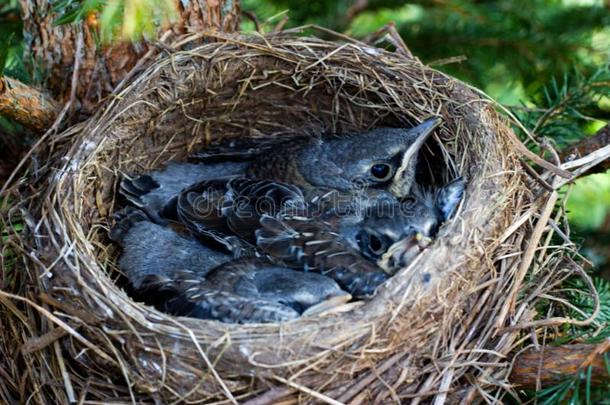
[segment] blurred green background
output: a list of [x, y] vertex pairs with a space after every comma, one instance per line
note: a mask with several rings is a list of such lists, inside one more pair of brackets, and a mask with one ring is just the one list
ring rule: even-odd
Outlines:
[[[540, 86], [549, 82], [551, 78], [572, 70], [588, 71], [608, 61], [608, 50], [610, 46], [610, 4], [601, 0], [505, 0], [453, 1], [431, 0], [426, 1], [364, 0], [340, 1], [316, 0], [302, 1], [280, 0], [242, 0], [242, 8], [252, 12], [269, 28], [286, 14], [289, 18], [287, 27], [308, 24], [315, 24], [361, 38], [390, 22], [394, 23], [411, 50], [425, 62], [437, 65], [439, 69], [469, 82], [491, 94], [503, 103], [518, 103], [535, 95]], [[445, 59], [464, 56], [464, 61], [460, 63], [442, 64]], [[244, 19], [243, 30], [254, 30], [254, 24]]]

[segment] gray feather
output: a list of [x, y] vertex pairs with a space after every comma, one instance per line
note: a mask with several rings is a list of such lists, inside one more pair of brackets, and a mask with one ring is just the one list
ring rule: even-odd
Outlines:
[[196, 240], [182, 236], [170, 228], [150, 222], [137, 211], [132, 209], [112, 228], [110, 236], [122, 246], [123, 250], [118, 262], [120, 267], [135, 288], [142, 288], [147, 279], [154, 277], [173, 280], [177, 271], [189, 271], [203, 277], [213, 268], [231, 259], [228, 255], [213, 250], [203, 245]]
[[244, 174], [247, 164], [242, 162], [230, 162], [207, 164], [197, 164], [181, 162], [171, 162], [163, 169], [154, 171], [146, 175], [123, 179], [120, 189], [122, 194], [133, 204], [145, 210], [154, 217], [167, 203], [181, 191], [192, 184], [200, 181], [229, 176]]
[[464, 195], [467, 181], [462, 177], [458, 177], [441, 188], [437, 196], [437, 204], [442, 213], [445, 221], [453, 215]]
[[226, 263], [209, 272], [205, 279], [195, 277], [187, 272], [183, 275], [177, 273], [177, 278], [166, 283], [160, 280], [159, 287], [164, 290], [169, 290], [175, 293], [175, 297], [165, 302], [164, 309], [171, 314], [236, 323], [258, 323], [286, 321], [297, 318], [305, 309], [331, 298], [342, 297], [347, 301], [350, 297], [330, 278], [317, 274], [299, 272], [275, 265], [267, 261], [259, 259], [243, 259]]

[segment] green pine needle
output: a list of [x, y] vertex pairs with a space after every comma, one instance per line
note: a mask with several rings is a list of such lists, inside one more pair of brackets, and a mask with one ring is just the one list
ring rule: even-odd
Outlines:
[[610, 117], [604, 103], [610, 96], [610, 63], [599, 67], [591, 74], [587, 76], [576, 70], [569, 74], [565, 73], [561, 79], [553, 77], [548, 85], [542, 87], [540, 91], [532, 95], [536, 107], [523, 105], [519, 107], [513, 107], [513, 111], [527, 127], [532, 128], [532, 132], [535, 136], [551, 138], [556, 142], [560, 149], [586, 136], [587, 125], [596, 120], [604, 120]]

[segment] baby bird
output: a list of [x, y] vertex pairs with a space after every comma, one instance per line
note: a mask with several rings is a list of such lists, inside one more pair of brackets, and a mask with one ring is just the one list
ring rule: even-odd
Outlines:
[[280, 322], [297, 318], [306, 310], [314, 305], [320, 311], [349, 301], [352, 297], [342, 290], [332, 279], [319, 274], [300, 272], [274, 265], [263, 259], [246, 258], [231, 261], [231, 257], [213, 250], [190, 238], [182, 236], [170, 228], [152, 223], [142, 211], [130, 208], [118, 215], [118, 223], [111, 229], [110, 237], [122, 246], [123, 252], [119, 260], [119, 265], [135, 289], [146, 297], [148, 302], [171, 314], [230, 322], [247, 323]]
[[397, 270], [408, 266], [418, 254], [430, 245], [436, 236], [441, 225], [453, 215], [464, 195], [466, 180], [460, 177], [441, 187], [426, 187], [415, 183], [410, 195], [400, 200], [399, 204], [385, 204], [376, 208], [371, 214], [366, 217], [363, 224], [355, 230], [343, 232], [349, 236], [347, 240], [355, 241], [359, 245], [362, 252], [369, 257], [376, 260], [380, 267], [392, 274]]
[[[357, 249], [349, 246], [329, 227], [319, 217], [332, 215], [321, 211], [335, 208], [323, 204], [324, 196], [308, 200], [300, 189], [293, 185], [267, 180], [256, 180], [238, 177], [223, 181], [219, 180], [205, 181], [195, 184], [181, 192], [163, 211], [164, 215], [182, 223], [198, 237], [205, 240], [214, 240], [224, 245], [229, 252], [243, 251], [255, 246], [274, 259], [295, 268], [320, 272], [332, 278], [355, 297], [371, 296], [378, 285], [387, 279], [387, 275], [374, 264], [363, 257]], [[287, 222], [299, 217], [304, 220], [298, 230], [308, 235], [314, 235], [326, 241], [327, 251], [335, 254], [326, 256], [323, 251], [310, 257], [306, 253], [313, 249], [318, 253], [320, 245], [313, 243], [297, 257], [293, 258], [294, 247], [289, 236], [294, 234]], [[263, 228], [269, 228], [269, 234], [261, 233]], [[345, 200], [353, 204], [351, 197]]]
[[[255, 180], [244, 178], [233, 178], [225, 181], [215, 180], [198, 183], [181, 192], [164, 211], [184, 224], [196, 235], [223, 240], [234, 238], [231, 242], [224, 242], [230, 251], [245, 250], [244, 245], [255, 246], [274, 259], [294, 268], [320, 272], [331, 277], [355, 297], [371, 296], [377, 287], [398, 269], [405, 267], [424, 249], [429, 245], [443, 222], [447, 220], [461, 199], [466, 181], [458, 179], [440, 188], [415, 187], [413, 195], [399, 201], [391, 195], [380, 190], [372, 200], [368, 194], [361, 195], [334, 191], [306, 197], [298, 187], [269, 180]], [[240, 241], [235, 249], [235, 240]]]
[[136, 289], [145, 288], [148, 281], [157, 278], [166, 278], [175, 271], [181, 269], [190, 269], [197, 272], [201, 277], [205, 277], [210, 270], [232, 259], [230, 255], [209, 248], [203, 245], [196, 240], [179, 234], [171, 228], [154, 223], [141, 211], [132, 207], [128, 207], [115, 215], [116, 223], [111, 229], [109, 235], [111, 239], [119, 244], [123, 250], [118, 262], [119, 266]]
[[[416, 186], [413, 194], [401, 200], [377, 199], [374, 204], [365, 205], [362, 210], [356, 210], [327, 213], [319, 217], [295, 216], [285, 216], [279, 217], [263, 216], [260, 222], [262, 227], [256, 231], [257, 245], [263, 251], [288, 263], [325, 269], [331, 269], [336, 266], [349, 267], [350, 262], [360, 267], [360, 275], [369, 271], [363, 264], [369, 262], [374, 263], [390, 275], [407, 266], [422, 250], [429, 246], [442, 224], [452, 215], [463, 195], [466, 183], [461, 177], [442, 187], [430, 188]], [[369, 261], [354, 260], [355, 253], [364, 257]]]
[[[158, 170], [146, 175], [123, 179], [120, 186], [120, 193], [134, 205], [146, 211], [153, 220], [160, 221], [159, 210], [180, 191], [193, 183], [216, 178], [226, 178], [232, 176], [245, 176], [255, 179], [267, 179], [294, 185], [303, 190], [322, 189], [346, 191], [389, 188], [400, 197], [406, 195], [414, 178], [418, 152], [437, 126], [442, 122], [440, 118], [431, 118], [412, 128], [377, 128], [363, 133], [321, 138], [308, 138], [281, 142], [237, 141], [215, 147], [194, 155], [202, 164], [172, 162], [163, 170]], [[400, 174], [400, 181], [397, 186], [391, 181], [396, 174]]]
[[275, 265], [265, 260], [252, 258], [232, 261], [218, 267], [208, 274], [205, 280], [187, 273], [180, 273], [175, 279], [163, 283], [163, 289], [172, 288], [181, 292], [180, 296], [167, 302], [165, 309], [168, 313], [233, 323], [260, 323], [288, 321], [297, 318], [306, 311], [310, 314], [313, 306], [317, 313], [335, 307], [349, 301], [352, 296], [345, 292], [330, 278], [319, 274], [302, 272]]
[[404, 167], [401, 173], [405, 179], [414, 177], [418, 153], [428, 137], [441, 122], [440, 118], [431, 118], [412, 128], [377, 128], [357, 135], [334, 137], [326, 139], [309, 139], [302, 143], [286, 143], [276, 148], [269, 154], [264, 154], [255, 159], [246, 171], [250, 177], [261, 179], [269, 179], [281, 182], [294, 184], [305, 190], [318, 187], [347, 191], [352, 190], [356, 187], [365, 188], [383, 188], [389, 184], [399, 168]]

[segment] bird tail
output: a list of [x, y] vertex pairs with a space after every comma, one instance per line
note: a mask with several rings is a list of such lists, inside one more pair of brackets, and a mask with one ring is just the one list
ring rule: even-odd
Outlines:
[[300, 317], [299, 312], [287, 305], [281, 303], [253, 297], [247, 297], [225, 291], [202, 287], [198, 291], [194, 288], [183, 293], [176, 294], [176, 296], [166, 302], [161, 309], [165, 312], [177, 316], [185, 316], [203, 319], [210, 319], [228, 323], [273, 323], [289, 321]]
[[207, 282], [205, 277], [200, 272], [185, 270], [176, 270], [170, 277], [159, 275], [148, 276], [144, 279], [140, 292], [145, 292], [145, 301], [158, 309], [175, 316], [185, 316], [203, 319], [210, 319], [233, 323], [260, 323], [288, 321], [297, 318], [300, 314], [290, 306], [281, 303], [221, 290], [215, 288]]
[[146, 214], [140, 210], [132, 207], [127, 207], [114, 214], [115, 224], [110, 230], [109, 235], [110, 239], [116, 242], [121, 242], [127, 234], [128, 232], [136, 223], [149, 220]]

